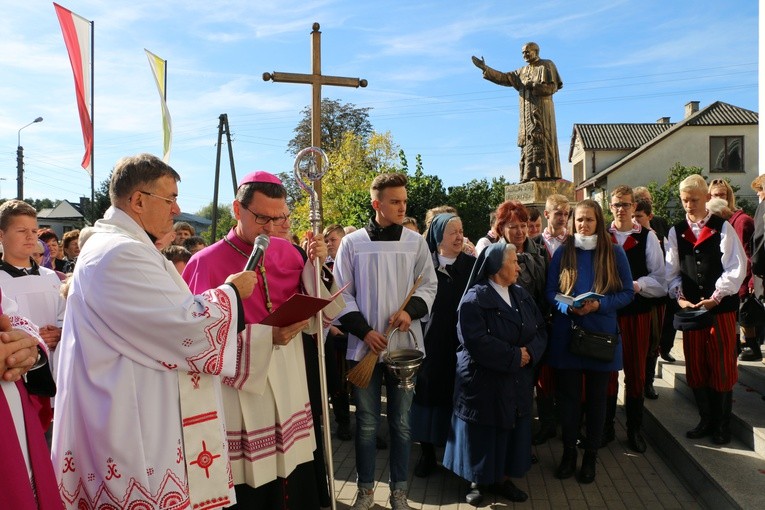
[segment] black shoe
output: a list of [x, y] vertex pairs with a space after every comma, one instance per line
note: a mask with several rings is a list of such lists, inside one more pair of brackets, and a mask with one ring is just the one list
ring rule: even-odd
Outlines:
[[525, 502], [528, 498], [528, 494], [514, 485], [513, 481], [506, 479], [501, 484], [497, 484], [492, 488], [495, 493], [513, 502]]
[[731, 439], [731, 434], [729, 430], [716, 430], [712, 435], [711, 442], [717, 445], [724, 445], [730, 443]]
[[661, 358], [668, 363], [675, 363], [676, 359], [672, 356], [670, 352], [666, 352], [668, 353], [661, 353]]
[[339, 423], [337, 428], [336, 435], [337, 439], [345, 441], [352, 439], [352, 436], [350, 428], [350, 424], [346, 423]]
[[583, 459], [579, 475], [579, 482], [583, 484], [588, 484], [594, 481], [596, 472], [597, 450], [586, 450]]
[[531, 457], [531, 463], [534, 464], [535, 464], [539, 463], [539, 459], [536, 454], [532, 454]]
[[634, 451], [638, 453], [643, 453], [646, 451], [647, 447], [646, 443], [639, 431], [628, 431], [628, 441], [630, 448]]
[[572, 477], [574, 474], [576, 469], [577, 451], [575, 447], [564, 447], [563, 455], [560, 464], [555, 473], [555, 477], [559, 479], [566, 479]]
[[429, 455], [422, 455], [419, 460], [415, 467], [414, 472], [415, 476], [421, 478], [425, 478], [429, 476], [435, 469], [437, 465], [435, 458]]
[[386, 440], [382, 437], [377, 435], [376, 440], [376, 445], [375, 445], [377, 450], [387, 450], [388, 446], [388, 444]]
[[686, 437], [691, 439], [695, 439], [702, 438], [708, 436], [712, 434], [712, 427], [709, 421], [705, 419], [702, 419], [697, 426], [693, 429], [686, 432]]
[[610, 422], [605, 425], [603, 430], [601, 443], [600, 448], [606, 447], [609, 443], [615, 440], [615, 432], [614, 423]]
[[556, 429], [553, 425], [552, 427], [542, 427], [534, 436], [532, 440], [532, 445], [540, 445], [546, 443], [550, 439], [556, 438]]
[[737, 357], [739, 361], [759, 361], [763, 359], [762, 352], [756, 352], [753, 350], [748, 348], [743, 350], [741, 354]]
[[656, 391], [654, 387], [653, 382], [646, 382], [645, 386], [644, 393], [645, 398], [653, 400], [659, 399], [659, 395]]
[[466, 503], [471, 504], [469, 505], [477, 506], [481, 504], [483, 500], [483, 496], [481, 488], [477, 483], [471, 483], [465, 498]]

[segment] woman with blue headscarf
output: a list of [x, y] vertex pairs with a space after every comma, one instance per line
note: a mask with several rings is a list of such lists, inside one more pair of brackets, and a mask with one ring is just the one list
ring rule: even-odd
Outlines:
[[456, 360], [456, 351], [459, 344], [457, 337], [457, 309], [476, 259], [462, 252], [464, 238], [461, 218], [451, 213], [436, 215], [430, 225], [426, 238], [432, 257], [438, 281], [437, 292], [429, 319], [425, 324], [424, 342], [427, 355], [419, 369], [411, 413], [412, 440], [420, 442], [422, 456], [415, 467], [415, 476], [427, 477], [437, 465], [435, 447], [445, 445], [450, 428]]
[[528, 494], [516, 487], [510, 478], [525, 476], [531, 465], [531, 416], [534, 376], [533, 367], [540, 359], [546, 347], [547, 339], [544, 319], [530, 294], [516, 283], [520, 270], [515, 246], [501, 241], [484, 249], [478, 258], [459, 306], [457, 363], [452, 428], [444, 458], [444, 466], [471, 483], [465, 500], [476, 506], [483, 500], [483, 491], [491, 491], [515, 502], [526, 501]]

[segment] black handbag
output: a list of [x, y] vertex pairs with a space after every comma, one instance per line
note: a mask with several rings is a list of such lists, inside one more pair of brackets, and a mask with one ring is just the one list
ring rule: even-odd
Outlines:
[[742, 301], [739, 310], [739, 321], [741, 326], [746, 327], [755, 327], [765, 325], [765, 309], [760, 301], [752, 294], [747, 294]]
[[602, 362], [611, 362], [614, 360], [616, 348], [619, 343], [619, 335], [606, 333], [589, 331], [579, 326], [572, 323], [571, 328], [571, 333], [570, 350], [572, 354], [593, 359]]

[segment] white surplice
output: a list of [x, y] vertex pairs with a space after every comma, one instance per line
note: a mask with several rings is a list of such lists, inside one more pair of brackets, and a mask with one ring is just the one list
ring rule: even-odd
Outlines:
[[[61, 281], [56, 272], [45, 267], [39, 267], [39, 275], [28, 275], [14, 278], [5, 271], [0, 271], [0, 285], [5, 293], [18, 304], [19, 315], [26, 317], [40, 327], [50, 325], [62, 328], [65, 309], [65, 301], [60, 293]], [[48, 362], [50, 368], [55, 378], [55, 370], [57, 357], [56, 350], [52, 350]]]
[[[414, 295], [423, 299], [430, 311], [437, 291], [437, 279], [428, 247], [423, 237], [404, 227], [399, 241], [372, 241], [366, 229], [360, 229], [344, 237], [338, 252], [333, 271], [336, 283], [340, 287], [348, 285], [342, 293], [346, 306], [341, 315], [357, 311], [361, 313], [372, 328], [382, 334], [387, 329], [389, 318], [399, 309], [418, 276], [423, 274], [423, 280]], [[349, 334], [347, 356], [349, 360], [360, 361], [368, 351], [367, 345], [356, 336]], [[391, 349], [416, 347], [410, 335], [399, 332], [389, 345]], [[422, 329], [419, 320], [413, 320], [410, 329], [419, 350], [425, 353]], [[385, 352], [380, 352], [381, 359]]]
[[[158, 251], [142, 228], [120, 209], [110, 208], [103, 219], [96, 223], [79, 256], [68, 298], [59, 353], [58, 390], [52, 456], [62, 498], [67, 509], [124, 508], [190, 509], [189, 480], [219, 480], [223, 474], [225, 494], [198, 508], [217, 508], [235, 501], [227, 462], [218, 379], [207, 374], [232, 376], [236, 373], [237, 347], [236, 335], [237, 309], [235, 290], [226, 284], [195, 297], [170, 262]], [[195, 444], [184, 443], [184, 431], [189, 427], [214, 421], [218, 430]], [[205, 415], [190, 416], [182, 405], [180, 386], [199, 398], [183, 400], [212, 409]], [[208, 453], [214, 448], [223, 453], [222, 457]]]

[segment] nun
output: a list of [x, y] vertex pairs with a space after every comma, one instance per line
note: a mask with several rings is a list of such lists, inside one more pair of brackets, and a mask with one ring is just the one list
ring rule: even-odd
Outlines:
[[477, 259], [458, 309], [458, 345], [451, 434], [447, 442], [443, 465], [470, 483], [465, 502], [474, 505], [480, 504], [486, 491], [495, 493], [513, 502], [524, 502], [529, 496], [510, 480], [525, 476], [531, 466], [531, 418], [534, 375], [533, 367], [541, 358], [548, 342], [544, 320], [531, 295], [516, 283], [520, 270], [515, 246], [501, 241], [486, 248]]
[[436, 272], [438, 284], [435, 300], [425, 327], [424, 340], [426, 356], [418, 372], [411, 413], [412, 440], [420, 443], [422, 454], [415, 468], [414, 474], [419, 477], [428, 477], [437, 466], [436, 447], [444, 446], [448, 437], [453, 409], [453, 393], [456, 362], [456, 353], [459, 342], [457, 336], [457, 311], [461, 298], [464, 293], [476, 259], [462, 252], [465, 240], [461, 218], [451, 213], [436, 215], [429, 227], [426, 238]]

